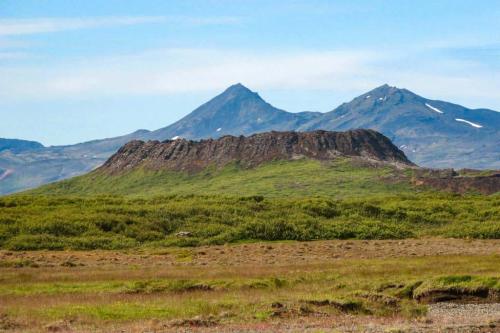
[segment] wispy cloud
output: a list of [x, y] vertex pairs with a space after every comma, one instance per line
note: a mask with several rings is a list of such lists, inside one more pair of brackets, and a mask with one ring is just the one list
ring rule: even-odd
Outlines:
[[25, 19], [4, 19], [0, 20], [0, 36], [20, 35], [46, 33], [53, 32], [84, 29], [103, 27], [121, 26], [160, 22], [164, 20], [164, 17], [104, 17], [102, 18], [47, 18]]
[[191, 24], [194, 25], [208, 25], [231, 24], [239, 22], [239, 18], [233, 17], [186, 17], [182, 16], [178, 17], [158, 16], [129, 16], [125, 17], [103, 17], [81, 18], [46, 18], [24, 19], [0, 19], [0, 36], [10, 36], [34, 34], [47, 33], [74, 30], [133, 25], [165, 22]]
[[407, 88], [430, 98], [445, 99], [473, 107], [487, 107], [500, 109], [500, 98], [497, 93], [500, 86], [500, 75], [479, 63], [457, 59], [431, 57], [431, 61], [417, 54], [407, 55], [398, 52], [369, 50], [303, 51], [287, 51], [268, 53], [234, 50], [188, 49], [162, 49], [125, 56], [111, 57], [61, 64], [48, 68], [28, 67], [0, 67], [0, 96], [4, 99], [26, 99], [93, 98], [105, 96], [164, 95], [190, 92], [219, 91], [236, 82], [241, 82], [256, 90], [323, 90], [338, 94], [355, 96], [384, 83]]
[[25, 41], [16, 40], [5, 38], [0, 38], [0, 49], [22, 49], [30, 47], [32, 43]]
[[26, 53], [22, 52], [4, 52], [0, 51], [0, 60], [9, 60], [25, 58], [27, 55]]
[[[254, 88], [303, 88], [318, 87], [343, 89], [369, 74], [371, 70], [366, 65], [378, 57], [367, 51], [289, 52], [266, 54], [225, 50], [189, 49], [167, 49], [143, 53], [137, 55], [88, 60], [44, 69], [29, 67], [0, 68], [0, 95], [42, 97], [86, 96], [128, 94], [144, 95], [153, 94], [166, 94], [221, 89], [235, 82], [244, 82]], [[346, 80], [352, 83], [346, 85]]]

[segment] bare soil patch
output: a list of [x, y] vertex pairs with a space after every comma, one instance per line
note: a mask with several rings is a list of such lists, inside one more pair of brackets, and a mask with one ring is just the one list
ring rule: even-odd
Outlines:
[[382, 240], [338, 240], [303, 242], [278, 242], [234, 244], [219, 246], [205, 246], [193, 248], [183, 248], [151, 249], [128, 251], [105, 251], [101, 250], [89, 251], [0, 251], [0, 263], [12, 263], [12, 267], [52, 267], [58, 270], [62, 267], [79, 268], [115, 268], [136, 265], [142, 267], [177, 266], [194, 266], [217, 267], [259, 265], [257, 266], [283, 266], [301, 264], [318, 264], [333, 263], [339, 259], [379, 259], [405, 257], [443, 256], [456, 255], [500, 255], [500, 240], [473, 240], [430, 238], [428, 239]]

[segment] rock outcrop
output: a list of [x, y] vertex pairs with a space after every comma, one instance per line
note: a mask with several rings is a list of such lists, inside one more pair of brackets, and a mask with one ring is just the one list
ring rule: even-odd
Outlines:
[[421, 176], [414, 179], [414, 185], [427, 186], [438, 189], [461, 194], [469, 192], [476, 192], [487, 195], [496, 193], [500, 191], [500, 172], [494, 172], [493, 174], [484, 176], [463, 176], [456, 174], [454, 175], [441, 177], [437, 176]]
[[193, 141], [182, 139], [163, 141], [142, 141], [134, 140], [125, 145], [102, 166], [100, 170], [113, 174], [142, 167], [152, 170], [165, 170], [182, 171], [192, 173], [202, 170], [208, 166], [223, 167], [235, 161], [244, 167], [252, 167], [274, 160], [291, 160], [303, 158], [322, 160], [330, 160], [340, 156], [359, 157], [379, 161], [409, 166], [413, 166], [402, 151], [397, 148], [387, 137], [373, 130], [358, 129], [344, 132], [317, 131], [309, 132], [269, 132], [257, 134], [250, 136], [226, 136], [216, 139]]

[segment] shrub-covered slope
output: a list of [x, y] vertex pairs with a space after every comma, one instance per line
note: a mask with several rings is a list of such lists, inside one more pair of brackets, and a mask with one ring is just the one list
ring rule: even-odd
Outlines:
[[241, 168], [233, 163], [221, 169], [210, 168], [192, 175], [180, 172], [138, 169], [127, 173], [116, 175], [99, 172], [42, 187], [28, 194], [0, 198], [0, 247], [12, 249], [65, 249], [123, 248], [141, 246], [150, 246], [219, 244], [252, 240], [378, 239], [435, 236], [451, 237], [500, 238], [500, 196], [470, 194], [460, 195], [432, 190], [411, 184], [412, 169], [399, 169], [391, 165], [376, 163], [367, 168], [366, 161], [346, 158], [330, 161], [303, 160], [270, 162], [254, 168]]
[[14, 196], [0, 199], [0, 248], [22, 250], [71, 248], [76, 249], [108, 249], [134, 247], [144, 245], [150, 246], [220, 244], [252, 240], [392, 239], [434, 236], [470, 238], [500, 238], [500, 198], [496, 196], [483, 196], [422, 193], [418, 194], [371, 196], [341, 199], [325, 198], [273, 198], [258, 196], [168, 196], [145, 198], [129, 198], [117, 196], [67, 197], [53, 196]]

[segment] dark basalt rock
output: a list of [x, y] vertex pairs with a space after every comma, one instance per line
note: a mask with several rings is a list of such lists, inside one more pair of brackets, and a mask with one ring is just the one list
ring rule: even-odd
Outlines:
[[487, 195], [496, 193], [500, 191], [500, 173], [496, 173], [488, 176], [450, 177], [420, 177], [413, 181], [417, 185], [429, 186], [438, 189], [456, 193], [478, 192]]
[[308, 158], [320, 160], [330, 160], [340, 156], [361, 157], [366, 159], [404, 165], [413, 166], [402, 151], [397, 148], [387, 137], [373, 130], [358, 129], [344, 132], [317, 131], [307, 132], [267, 132], [246, 137], [225, 136], [215, 140], [211, 139], [198, 141], [190, 141], [182, 139], [162, 141], [132, 141], [124, 146], [99, 169], [112, 174], [143, 167], [153, 170], [167, 170], [191, 172], [197, 172], [209, 166], [222, 167], [235, 161], [244, 167], [252, 167], [274, 160], [291, 160], [303, 158]]

